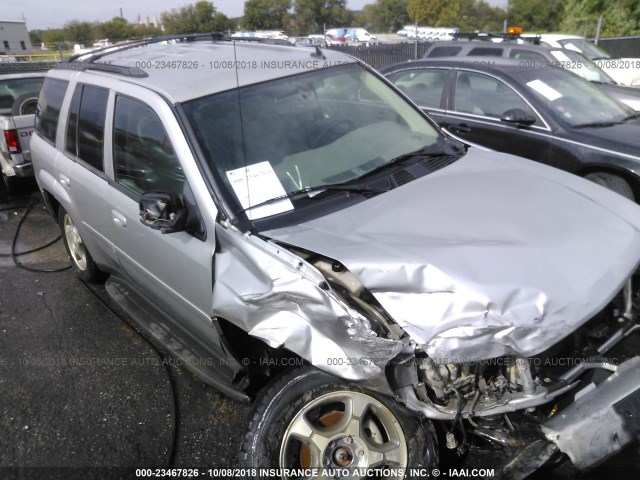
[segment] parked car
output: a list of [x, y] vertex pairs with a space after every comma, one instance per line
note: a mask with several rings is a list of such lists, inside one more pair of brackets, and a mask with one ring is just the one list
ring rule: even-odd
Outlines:
[[520, 61], [491, 57], [472, 59], [449, 58], [405, 63], [386, 68], [382, 72], [443, 128], [462, 140], [534, 160], [571, 172], [606, 186], [631, 199], [640, 200], [640, 179], [638, 167], [640, 160], [640, 115], [601, 91], [597, 86], [553, 65], [529, 65]]
[[606, 72], [617, 82], [624, 85], [640, 86], [640, 58], [612, 58], [610, 54], [605, 50], [582, 37], [574, 35], [554, 34], [537, 34], [535, 35], [523, 35], [523, 38], [533, 39], [537, 42], [550, 46], [575, 51], [590, 59]]
[[[640, 261], [640, 207], [595, 184], [535, 162], [467, 146], [449, 137], [373, 69], [339, 52], [224, 40], [212, 35], [184, 35], [135, 43], [63, 62], [47, 75], [40, 96], [31, 148], [38, 183], [50, 211], [58, 222], [76, 274], [85, 281], [107, 281], [106, 290], [145, 330], [201, 378], [236, 399], [254, 400], [251, 420], [239, 456], [245, 477], [265, 478], [274, 467], [283, 478], [383, 476], [389, 478], [420, 477], [438, 462], [439, 442], [434, 423], [461, 454], [478, 438], [495, 445], [513, 444], [512, 462], [531, 472], [557, 452], [565, 452], [579, 467], [589, 467], [622, 449], [638, 431], [636, 398], [640, 390], [640, 356], [621, 359], [614, 352], [637, 330], [634, 273]], [[558, 358], [580, 358], [597, 350], [587, 367], [564, 368]], [[177, 59], [199, 68], [163, 68]], [[207, 65], [231, 65], [211, 72]], [[545, 457], [530, 450], [544, 446]]]
[[453, 41], [449, 42], [441, 42], [431, 48], [424, 54], [423, 59], [430, 59], [446, 57], [499, 57], [519, 59], [522, 66], [546, 68], [547, 65], [552, 65], [566, 69], [597, 85], [606, 93], [616, 98], [635, 110], [640, 110], [640, 88], [620, 85], [594, 63], [575, 51], [541, 45], [510, 43], [511, 42], [492, 43], [484, 41]]
[[314, 47], [318, 46], [322, 47], [327, 45], [327, 41], [323, 38], [313, 37], [295, 37], [292, 42], [297, 46], [302, 47]]
[[0, 203], [8, 200], [12, 184], [17, 178], [29, 177], [33, 175], [29, 146], [29, 142], [34, 130], [34, 115], [40, 88], [44, 79], [44, 73], [21, 73], [15, 74], [0, 75]]

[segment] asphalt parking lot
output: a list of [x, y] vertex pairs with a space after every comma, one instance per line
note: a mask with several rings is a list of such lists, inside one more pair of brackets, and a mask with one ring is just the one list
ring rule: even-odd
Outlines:
[[[228, 398], [180, 367], [175, 360], [139, 334], [131, 320], [113, 304], [102, 287], [88, 286], [79, 281], [70, 269], [54, 272], [35, 272], [16, 267], [10, 253], [15, 234], [29, 204], [34, 204], [22, 226], [15, 250], [20, 253], [44, 245], [59, 235], [57, 227], [39, 201], [39, 195], [33, 186], [9, 204], [0, 205], [0, 406], [0, 479], [56, 479], [83, 478], [104, 479], [135, 478], [138, 468], [216, 469], [237, 466], [239, 446], [248, 420], [249, 406]], [[638, 449], [634, 446], [600, 468], [588, 474], [585, 478], [639, 478]], [[16, 258], [29, 269], [58, 270], [69, 266], [62, 242], [58, 241], [42, 250]], [[472, 468], [495, 468], [503, 459], [500, 452], [474, 450], [455, 467]], [[575, 473], [570, 471], [539, 474], [534, 478], [575, 478]], [[461, 473], [461, 478], [474, 478]]]
[[[184, 467], [217, 468], [236, 464], [238, 448], [248, 409], [246, 405], [231, 400], [198, 380], [140, 336], [124, 314], [116, 315], [103, 287], [86, 287], [69, 269], [54, 273], [39, 273], [17, 268], [9, 255], [12, 241], [26, 205], [39, 196], [34, 190], [7, 204], [0, 205], [0, 377], [0, 478], [134, 478], [136, 468]], [[16, 252], [42, 246], [59, 235], [58, 228], [39, 203], [31, 211], [21, 230]], [[58, 269], [69, 265], [62, 241], [41, 251], [17, 258], [29, 268]]]

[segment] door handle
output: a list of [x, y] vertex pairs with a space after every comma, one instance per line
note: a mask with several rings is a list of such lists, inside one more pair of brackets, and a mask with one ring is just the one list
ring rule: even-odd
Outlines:
[[59, 178], [60, 184], [64, 187], [68, 189], [70, 186], [70, 180], [66, 175], [60, 174], [59, 173]]
[[471, 128], [467, 125], [465, 124], [462, 124], [458, 125], [454, 125], [450, 126], [451, 129], [459, 133], [467, 133], [471, 132]]
[[112, 216], [112, 218], [115, 225], [120, 226], [118, 227], [126, 228], [127, 224], [127, 221], [125, 216], [119, 212], [115, 210], [111, 210]]

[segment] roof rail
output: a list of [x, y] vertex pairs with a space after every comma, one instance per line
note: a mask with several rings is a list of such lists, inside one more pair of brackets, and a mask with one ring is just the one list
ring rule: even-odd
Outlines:
[[57, 69], [74, 70], [78, 71], [95, 70], [119, 74], [131, 77], [140, 78], [148, 77], [148, 74], [143, 70], [139, 68], [105, 63], [81, 62], [60, 62], [52, 68]]
[[243, 41], [260, 43], [276, 45], [287, 46], [294, 46], [294, 44], [287, 40], [262, 37], [244, 37], [232, 36], [227, 39], [234, 41]]
[[230, 37], [221, 33], [211, 32], [213, 33], [180, 34], [150, 38], [141, 40], [135, 40], [125, 43], [104, 47], [84, 53], [75, 54], [55, 65], [56, 69], [76, 70], [78, 71], [95, 70], [125, 75], [130, 77], [143, 78], [149, 76], [146, 72], [139, 68], [99, 62], [100, 59], [112, 53], [164, 42], [170, 42], [223, 41], [236, 41], [264, 43], [268, 44], [292, 46], [290, 42], [281, 39], [236, 37]]
[[107, 54], [147, 45], [171, 41], [180, 41], [184, 42], [201, 41], [209, 40], [214, 41], [218, 41], [228, 39], [226, 35], [221, 33], [214, 32], [210, 33], [182, 34], [163, 36], [146, 39], [132, 41], [118, 45], [113, 45], [100, 48], [89, 52], [76, 54], [71, 56], [67, 59], [62, 61], [66, 63], [71, 62], [83, 58], [91, 62], [96, 60]]
[[479, 32], [461, 32], [453, 34], [454, 40], [465, 39], [472, 41], [491, 41], [494, 39], [500, 39], [505, 42], [521, 40], [536, 44], [540, 44], [540, 39], [539, 35], [535, 37], [524, 37], [517, 33], [501, 33]]

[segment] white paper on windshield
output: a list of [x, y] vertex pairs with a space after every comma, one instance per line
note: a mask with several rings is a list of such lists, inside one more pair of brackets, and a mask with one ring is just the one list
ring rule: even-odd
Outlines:
[[[258, 163], [226, 172], [229, 181], [235, 193], [243, 208], [247, 209], [253, 205], [257, 205], [263, 202], [286, 194], [282, 184], [268, 161]], [[257, 219], [291, 210], [294, 208], [289, 198], [286, 198], [279, 201], [250, 209], [246, 212], [250, 220]]]
[[542, 95], [550, 101], [556, 100], [562, 97], [561, 93], [551, 87], [541, 80], [537, 79], [527, 83], [528, 86]]
[[551, 51], [551, 53], [558, 61], [563, 62], [571, 62], [570, 58], [563, 52], [558, 50], [553, 50], [555, 51]]

